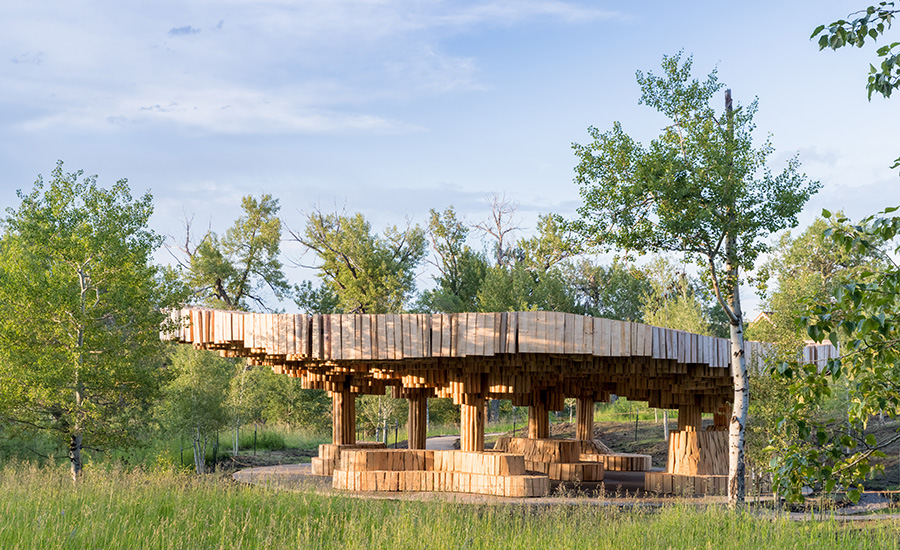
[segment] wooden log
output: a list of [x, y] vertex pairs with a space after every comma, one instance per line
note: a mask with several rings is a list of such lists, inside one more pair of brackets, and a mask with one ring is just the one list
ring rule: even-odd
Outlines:
[[723, 475], [728, 473], [728, 433], [724, 431], [677, 431], [670, 434], [667, 472], [680, 475]]
[[333, 444], [340, 445], [355, 444], [355, 395], [350, 392], [349, 388], [344, 388], [332, 393], [333, 405]]
[[702, 415], [700, 407], [694, 404], [690, 405], [683, 405], [678, 408], [678, 430], [683, 431], [699, 431], [702, 426]]
[[592, 397], [578, 397], [576, 400], [576, 434], [575, 438], [581, 440], [592, 440], [594, 429], [594, 402]]
[[528, 438], [533, 439], [540, 439], [549, 438], [549, 415], [547, 405], [544, 401], [533, 405], [529, 407], [528, 426]]
[[484, 411], [484, 398], [482, 395], [466, 394], [467, 399], [461, 405], [461, 423], [460, 446], [461, 450], [466, 451], [484, 451], [484, 424], [485, 420]]
[[409, 404], [408, 419], [408, 449], [425, 449], [426, 443], [426, 435], [427, 427], [426, 422], [427, 394], [421, 390], [415, 390], [410, 393], [408, 400]]

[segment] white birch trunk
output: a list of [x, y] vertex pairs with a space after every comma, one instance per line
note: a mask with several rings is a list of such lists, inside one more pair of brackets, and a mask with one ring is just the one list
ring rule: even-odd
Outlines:
[[[731, 357], [731, 367], [734, 391], [733, 412], [729, 428], [729, 459], [728, 502], [733, 506], [744, 502], [746, 493], [745, 482], [745, 431], [749, 405], [749, 385], [744, 348], [743, 323], [737, 266], [728, 266], [731, 283], [731, 308], [734, 318], [730, 325]], [[734, 246], [733, 240], [729, 239], [728, 247]]]

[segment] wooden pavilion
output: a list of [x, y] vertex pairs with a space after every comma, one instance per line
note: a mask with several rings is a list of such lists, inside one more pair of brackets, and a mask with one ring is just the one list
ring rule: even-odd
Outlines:
[[[715, 413], [715, 430], [726, 430], [733, 390], [730, 369], [731, 344], [728, 340], [646, 325], [564, 313], [527, 312], [435, 314], [260, 314], [191, 307], [173, 313], [181, 328], [162, 336], [230, 357], [246, 357], [251, 364], [270, 366], [278, 373], [300, 378], [303, 388], [326, 390], [333, 400], [333, 444], [320, 449], [320, 458], [313, 464], [323, 473], [334, 473], [335, 486], [354, 489], [403, 490], [405, 479], [407, 490], [467, 490], [497, 494], [530, 496], [544, 490], [544, 483], [528, 479], [528, 471], [579, 479], [602, 477], [602, 466], [612, 461], [605, 449], [593, 442], [593, 403], [608, 401], [611, 394], [649, 403], [651, 407], [678, 410], [678, 430], [670, 438], [669, 472], [690, 475], [722, 475], [727, 473], [726, 431], [715, 436], [701, 435], [701, 414]], [[384, 395], [389, 387], [393, 397], [409, 400], [408, 453], [374, 450], [372, 444], [356, 444], [355, 397], [360, 394]], [[515, 406], [528, 406], [528, 442], [503, 441], [510, 453], [484, 453], [485, 399], [510, 399]], [[460, 455], [440, 457], [425, 451], [426, 405], [428, 397], [448, 397], [461, 407]], [[549, 411], [563, 410], [564, 398], [576, 398], [576, 440], [549, 440]], [[744, 351], [748, 361], [761, 365], [765, 344], [746, 342]], [[495, 478], [503, 474], [517, 478], [513, 489]], [[834, 351], [824, 350], [818, 354], [828, 357]], [[365, 472], [397, 473], [371, 476]]]

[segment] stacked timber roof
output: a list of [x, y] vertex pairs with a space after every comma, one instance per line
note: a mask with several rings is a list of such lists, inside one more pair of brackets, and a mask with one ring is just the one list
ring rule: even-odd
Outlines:
[[[171, 313], [179, 328], [162, 336], [233, 357], [247, 357], [252, 364], [271, 366], [275, 371], [300, 378], [304, 387], [364, 394], [381, 394], [390, 386], [398, 398], [415, 391], [425, 391], [429, 396], [452, 397], [456, 403], [467, 403], [476, 396], [511, 399], [515, 405], [529, 406], [542, 401], [552, 410], [561, 410], [564, 397], [589, 397], [603, 402], [612, 394], [649, 402], [651, 407], [699, 406], [704, 412], [714, 412], [732, 396], [729, 340], [647, 325], [565, 313], [545, 312], [464, 313], [452, 314], [261, 314], [192, 307]], [[746, 342], [744, 351], [750, 364], [761, 367], [767, 350], [766, 343]], [[811, 361], [834, 355], [834, 348], [806, 352]]]

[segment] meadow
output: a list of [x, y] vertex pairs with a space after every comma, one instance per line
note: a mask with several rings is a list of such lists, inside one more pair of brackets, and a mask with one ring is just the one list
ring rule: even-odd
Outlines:
[[64, 468], [23, 463], [7, 463], [0, 471], [0, 548], [7, 550], [72, 548], [101, 549], [328, 548], [413, 548], [417, 549], [484, 548], [614, 548], [618, 550], [661, 548], [793, 548], [839, 549], [896, 548], [900, 545], [900, 523], [879, 521], [844, 523], [832, 520], [798, 522], [782, 517], [762, 517], [750, 512], [731, 512], [718, 506], [700, 507], [683, 503], [657, 508], [600, 506], [470, 505], [442, 501], [430, 502], [365, 499], [319, 493], [311, 488], [290, 492], [236, 484], [225, 477], [211, 475], [200, 477], [166, 468], [152, 469], [96, 466], [87, 471], [81, 484], [73, 485]]

